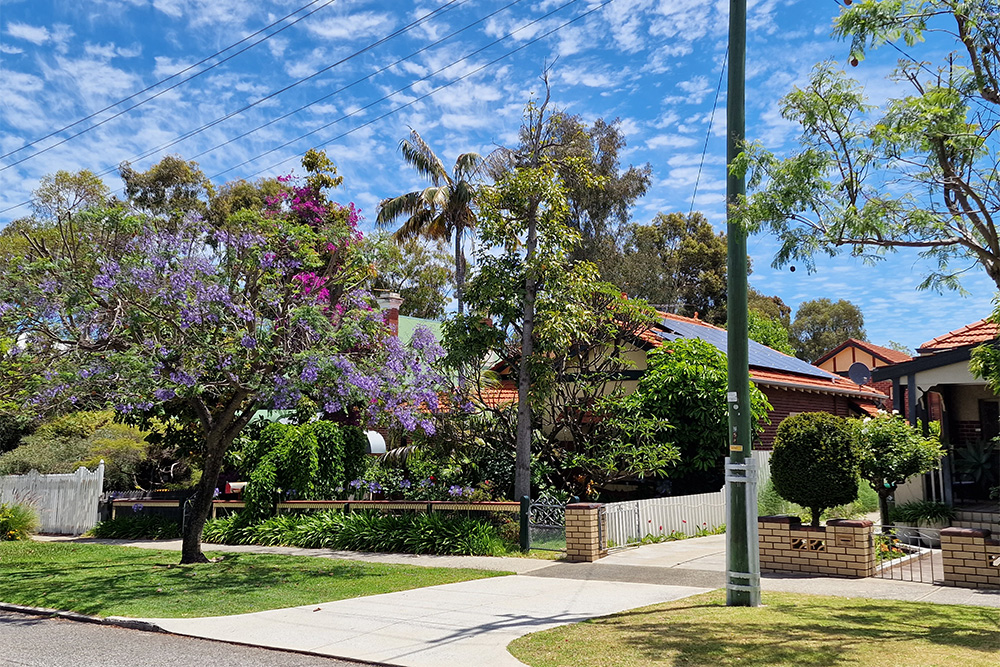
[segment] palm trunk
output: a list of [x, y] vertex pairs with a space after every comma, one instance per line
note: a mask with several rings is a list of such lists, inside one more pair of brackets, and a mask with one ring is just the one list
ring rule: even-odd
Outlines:
[[455, 257], [456, 271], [455, 275], [456, 281], [456, 290], [457, 312], [460, 317], [464, 312], [464, 293], [465, 269], [464, 254], [462, 250], [462, 234], [463, 230], [461, 226], [456, 225], [455, 234]]
[[515, 484], [515, 498], [519, 499], [530, 494], [531, 477], [530, 472], [532, 418], [529, 396], [531, 381], [529, 360], [533, 353], [533, 324], [537, 286], [531, 267], [537, 243], [536, 208], [532, 207], [529, 213], [525, 265], [527, 269], [523, 307], [523, 317], [521, 337], [521, 353], [519, 365], [518, 390], [518, 405], [516, 437]]

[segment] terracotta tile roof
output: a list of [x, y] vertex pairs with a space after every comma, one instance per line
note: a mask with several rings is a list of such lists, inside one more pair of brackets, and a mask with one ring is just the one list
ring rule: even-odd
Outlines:
[[474, 401], [479, 400], [487, 407], [496, 407], [507, 404], [517, 402], [518, 398], [518, 391], [516, 385], [512, 382], [504, 381], [498, 385], [480, 388], [477, 395], [473, 396]]
[[657, 311], [657, 315], [662, 319], [673, 320], [707, 327], [721, 331], [726, 331], [723, 328], [713, 325], [701, 320], [696, 317], [694, 318], [668, 313]]
[[816, 377], [803, 376], [781, 370], [750, 367], [750, 377], [756, 384], [775, 386], [811, 393], [819, 393], [845, 395], [876, 400], [887, 399], [888, 395], [869, 386], [859, 386], [847, 379], [837, 376], [829, 380]]
[[920, 354], [927, 354], [990, 341], [997, 337], [997, 326], [994, 322], [983, 319], [955, 330], [924, 343], [916, 350]]
[[850, 338], [823, 355], [813, 363], [819, 365], [848, 347], [855, 347], [865, 351], [891, 364], [901, 363], [912, 360], [911, 356], [901, 352], [854, 338]]

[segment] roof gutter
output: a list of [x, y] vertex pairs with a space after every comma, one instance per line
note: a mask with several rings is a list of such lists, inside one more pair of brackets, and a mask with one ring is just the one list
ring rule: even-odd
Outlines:
[[813, 385], [803, 385], [798, 383], [786, 381], [753, 378], [751, 370], [751, 380], [756, 384], [784, 388], [801, 391], [808, 393], [815, 393], [852, 396], [860, 398], [867, 398], [884, 400], [889, 397], [880, 393], [876, 393], [837, 387], [832, 387], [826, 388]]

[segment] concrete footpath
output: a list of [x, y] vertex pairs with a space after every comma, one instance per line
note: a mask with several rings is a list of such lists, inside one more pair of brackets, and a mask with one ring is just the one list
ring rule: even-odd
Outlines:
[[[522, 665], [505, 650], [508, 643], [519, 636], [556, 626], [685, 597], [724, 586], [725, 535], [648, 545], [619, 551], [595, 563], [579, 564], [531, 559], [370, 554], [289, 548], [205, 545], [206, 552], [260, 552], [442, 567], [462, 567], [514, 572], [519, 576], [492, 578], [327, 603], [233, 616], [190, 619], [142, 619], [169, 632], [215, 640], [301, 651], [392, 665], [419, 667], [447, 664]], [[967, 590], [920, 583], [869, 579], [858, 580], [787, 575], [762, 576], [762, 590], [982, 606], [1000, 609], [1000, 592]], [[179, 550], [179, 541], [157, 542], [143, 541], [79, 540], [141, 547]]]

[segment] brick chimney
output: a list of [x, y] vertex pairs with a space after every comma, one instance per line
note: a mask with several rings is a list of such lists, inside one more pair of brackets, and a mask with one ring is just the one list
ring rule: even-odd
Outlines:
[[392, 335], [398, 337], [399, 329], [399, 309], [404, 299], [398, 293], [392, 292], [388, 292], [378, 297], [377, 301], [381, 310], [383, 311], [386, 323], [389, 327]]

